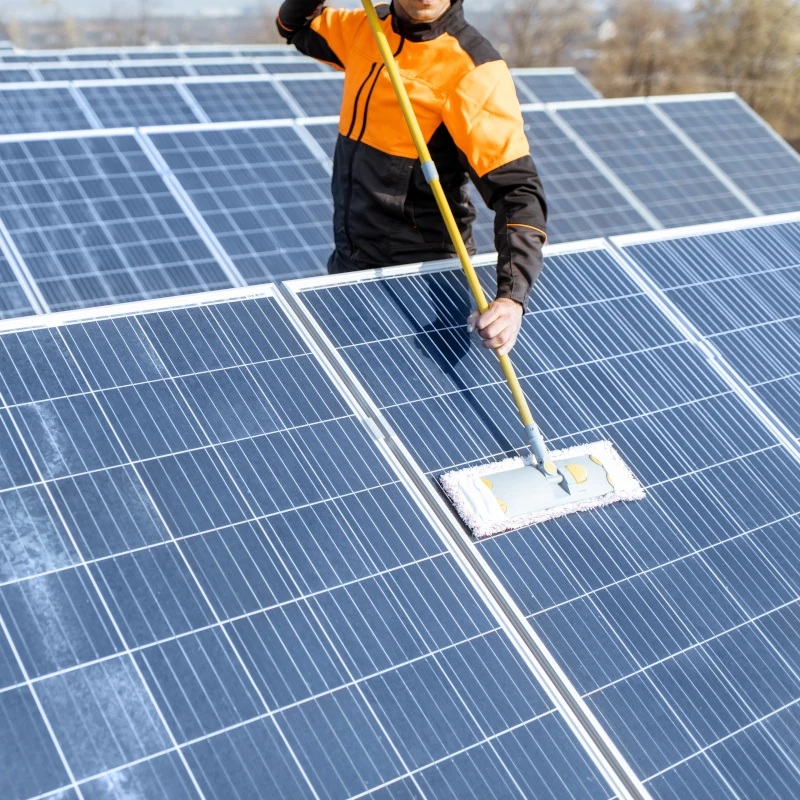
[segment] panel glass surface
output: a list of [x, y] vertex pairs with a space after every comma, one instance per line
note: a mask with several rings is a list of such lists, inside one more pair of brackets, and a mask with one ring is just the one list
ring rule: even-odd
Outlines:
[[182, 58], [181, 54], [173, 50], [166, 50], [162, 51], [156, 50], [140, 50], [136, 51], [129, 51], [125, 54], [125, 58], [132, 60], [166, 60]]
[[85, 130], [91, 127], [84, 114], [68, 88], [38, 88], [0, 89], [0, 135], [7, 134]]
[[800, 222], [630, 246], [626, 250], [700, 332], [714, 344], [743, 379], [790, 430], [793, 435], [800, 438]]
[[540, 74], [539, 75], [512, 73], [516, 84], [521, 85], [532, 95], [532, 102], [553, 102], [590, 100], [597, 99], [598, 95], [577, 76], [573, 74]]
[[111, 85], [93, 86], [83, 86], [79, 89], [104, 127], [136, 127], [156, 125], [187, 124], [196, 123], [198, 119], [194, 112], [175, 86], [169, 83], [135, 84], [116, 84]]
[[190, 74], [185, 67], [179, 64], [169, 65], [165, 64], [161, 65], [139, 65], [141, 66], [120, 64], [118, 68], [121, 75], [126, 78], [136, 78], [185, 77]]
[[769, 214], [800, 210], [800, 155], [787, 149], [786, 145], [777, 140], [772, 132], [736, 99], [718, 99], [705, 101], [665, 103], [658, 104], [659, 109], [671, 118], [692, 140], [764, 213]]
[[287, 61], [286, 63], [276, 62], [265, 63], [261, 62], [261, 66], [270, 74], [301, 73], [314, 73], [331, 71], [331, 68], [324, 64], [309, 59], [303, 62]]
[[184, 51], [184, 58], [195, 59], [200, 59], [231, 58], [236, 57], [237, 54], [230, 50], [188, 50]]
[[338, 135], [338, 123], [327, 123], [325, 124], [316, 124], [307, 126], [307, 130], [313, 135], [315, 139], [329, 157], [333, 160], [335, 153], [335, 148]]
[[[567, 517], [476, 544], [634, 770], [658, 800], [795, 798], [800, 791], [796, 746], [800, 690], [798, 628], [800, 621], [800, 465], [766, 430], [709, 365], [700, 349], [684, 340], [606, 252], [549, 256], [514, 355], [522, 382], [546, 437], [555, 448], [609, 438], [648, 489], [646, 500]], [[512, 453], [524, 435], [494, 358], [467, 338], [464, 322], [472, 304], [459, 271], [368, 282], [303, 292], [301, 298], [424, 471], [430, 475]], [[483, 269], [484, 284], [491, 290], [492, 275]]]
[[110, 80], [115, 78], [111, 70], [106, 67], [96, 67], [65, 66], [63, 67], [57, 67], [39, 68], [39, 73], [44, 80], [51, 81], [103, 80]]
[[5, 319], [30, 315], [35, 313], [26, 295], [5, 256], [0, 251], [0, 319]]
[[58, 58], [51, 55], [36, 56], [34, 55], [4, 55], [2, 58], [2, 62], [8, 64], [33, 64], [50, 62]]
[[524, 664], [394, 472], [271, 299], [262, 299], [151, 313], [0, 336], [1, 429], [14, 448], [4, 448], [0, 511], [5, 517], [0, 565], [0, 706], [5, 724], [0, 729], [0, 795], [28, 799], [55, 792], [75, 800], [66, 766], [86, 799], [130, 797], [198, 800], [329, 798], [536, 798], [540, 800], [603, 800], [609, 794]]
[[230, 287], [230, 282], [135, 139], [129, 136], [98, 137], [0, 142], [0, 218], [52, 311]]
[[33, 75], [26, 69], [0, 69], [0, 83], [13, 83], [32, 82], [34, 79]]
[[753, 215], [670, 130], [655, 115], [647, 105], [605, 105], [559, 110], [559, 114], [607, 164], [658, 220], [668, 227], [748, 217]]
[[229, 64], [193, 64], [193, 68], [197, 75], [202, 76], [237, 75], [245, 75], [256, 74], [259, 72], [252, 63], [231, 63]]
[[64, 55], [65, 60], [70, 62], [93, 61], [118, 61], [122, 59], [122, 54], [117, 51], [99, 51], [95, 52], [81, 52], [79, 53], [69, 52]]
[[330, 198], [329, 175], [291, 127], [278, 127], [152, 134], [151, 139], [247, 282], [251, 284], [323, 273], [332, 249], [332, 202]]
[[285, 79], [281, 82], [308, 116], [336, 116], [340, 115], [343, 93], [343, 80], [338, 79], [303, 79], [299, 80]]
[[251, 120], [286, 119], [295, 116], [288, 104], [280, 95], [270, 81], [231, 81], [186, 83], [186, 87], [191, 92], [212, 122], [246, 121]]

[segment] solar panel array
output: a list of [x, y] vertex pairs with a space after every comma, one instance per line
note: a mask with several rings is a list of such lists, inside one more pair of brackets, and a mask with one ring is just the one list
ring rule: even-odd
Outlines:
[[525, 69], [518, 69], [513, 71], [514, 79], [522, 102], [546, 103], [567, 101], [594, 100], [601, 96], [575, 69], [553, 70]]
[[625, 252], [636, 261], [664, 295], [706, 341], [716, 348], [766, 407], [784, 426], [790, 436], [800, 439], [800, 242], [800, 222], [794, 221], [762, 227], [745, 227], [723, 232], [625, 245]]
[[136, 139], [130, 135], [91, 135], [47, 140], [32, 138], [0, 143], [0, 219], [24, 267], [48, 307], [52, 311], [230, 287], [232, 283]]
[[8, 547], [0, 564], [0, 701], [4, 722], [0, 739], [4, 760], [0, 781], [2, 797], [121, 796], [188, 798], [491, 796], [592, 800], [608, 797], [610, 789], [455, 556], [438, 529], [274, 298], [264, 297], [77, 322], [0, 335], [0, 377], [4, 446], [0, 508]]
[[[610, 438], [649, 491], [644, 501], [571, 516], [474, 544], [653, 798], [793, 798], [800, 792], [796, 745], [800, 684], [796, 638], [800, 592], [800, 452], [786, 447], [731, 381], [711, 366], [704, 351], [661, 314], [658, 302], [607, 249], [581, 249], [549, 257], [514, 357], [546, 437], [554, 448]], [[472, 304], [462, 276], [448, 271], [301, 284], [295, 289], [311, 320], [325, 335], [364, 398], [407, 449], [417, 469], [432, 479], [444, 471], [512, 454], [524, 439], [513, 404], [492, 357], [471, 343], [462, 323]], [[692, 239], [674, 244], [672, 257], [633, 247], [634, 260], [647, 251], [650, 265], [680, 264], [682, 269], [702, 272], [709, 245]], [[799, 227], [760, 230], [766, 264], [773, 252], [799, 251]], [[483, 270], [483, 282], [491, 289], [492, 270]], [[724, 249], [733, 264], [734, 240]]]

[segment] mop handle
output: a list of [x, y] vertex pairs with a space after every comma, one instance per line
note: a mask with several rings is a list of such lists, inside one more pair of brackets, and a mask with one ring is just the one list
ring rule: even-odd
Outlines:
[[[479, 312], [484, 314], [489, 305], [441, 185], [438, 174], [401, 77], [397, 64], [371, 0], [361, 0], [388, 74], [393, 86], [420, 159], [423, 173], [430, 186], [465, 273]], [[523, 423], [530, 435], [530, 428], [536, 426], [509, 355], [497, 356]]]

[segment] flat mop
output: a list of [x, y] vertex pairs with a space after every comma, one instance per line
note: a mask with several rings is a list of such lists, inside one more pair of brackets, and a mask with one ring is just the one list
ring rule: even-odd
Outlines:
[[[601, 441], [549, 453], [541, 433], [532, 415], [509, 356], [497, 356], [524, 426], [530, 455], [467, 468], [442, 475], [439, 482], [462, 520], [479, 538], [528, 526], [578, 511], [584, 511], [617, 502], [637, 500], [645, 497], [642, 487], [609, 441]], [[456, 250], [479, 311], [483, 314], [488, 308], [488, 303], [440, 183], [439, 177], [384, 32], [370, 0], [361, 0], [418, 153], [423, 172], [431, 188]]]

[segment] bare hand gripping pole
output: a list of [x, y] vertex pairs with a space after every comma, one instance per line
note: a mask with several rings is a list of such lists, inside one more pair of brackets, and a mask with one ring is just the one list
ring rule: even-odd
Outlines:
[[[477, 306], [478, 311], [482, 314], [488, 309], [489, 305], [441, 185], [438, 174], [409, 98], [392, 51], [373, 6], [371, 0], [361, 0], [383, 60], [419, 156], [423, 173], [432, 190], [439, 209], [456, 250]], [[547, 449], [538, 426], [535, 422], [509, 356], [497, 356], [525, 429], [528, 440], [539, 467], [551, 477], [557, 474], [550, 462]]]

